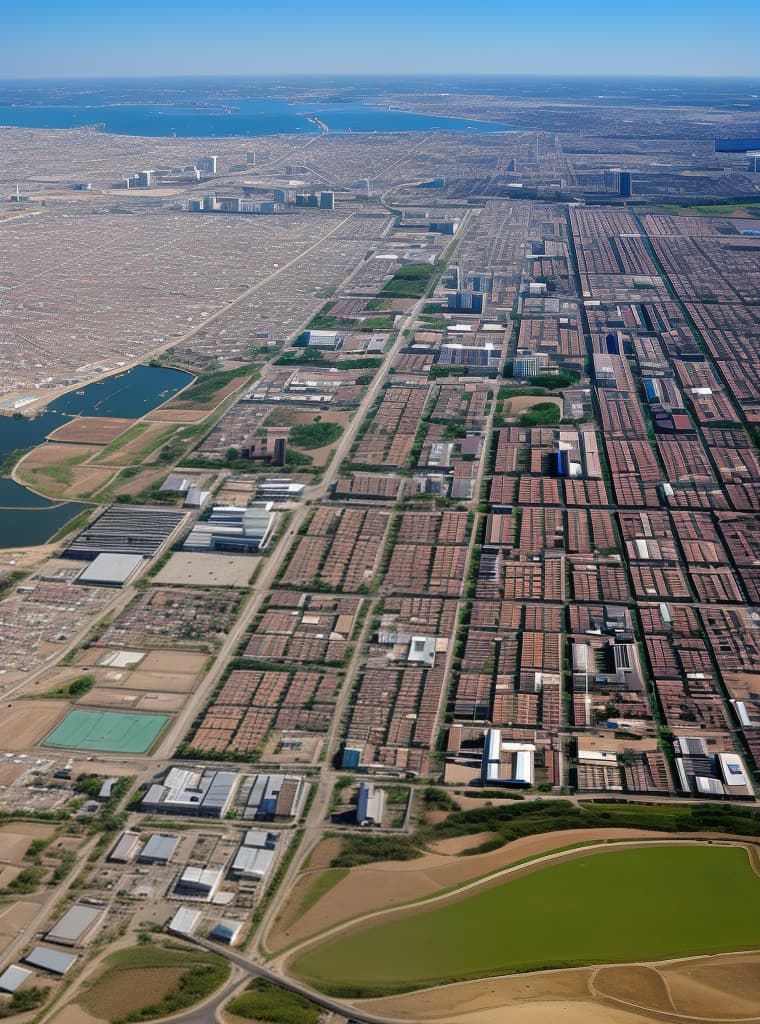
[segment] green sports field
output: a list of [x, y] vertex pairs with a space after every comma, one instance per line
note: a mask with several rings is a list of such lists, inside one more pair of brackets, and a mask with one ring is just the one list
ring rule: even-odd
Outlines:
[[455, 981], [552, 967], [645, 960], [760, 947], [760, 883], [743, 848], [674, 845], [668, 847], [610, 850], [560, 863], [454, 900], [324, 942], [295, 960], [294, 971], [321, 991], [343, 995], [381, 995]]
[[150, 749], [168, 720], [168, 715], [130, 713], [76, 709], [71, 711], [45, 739], [43, 746], [74, 748], [85, 751], [116, 753], [145, 753]]

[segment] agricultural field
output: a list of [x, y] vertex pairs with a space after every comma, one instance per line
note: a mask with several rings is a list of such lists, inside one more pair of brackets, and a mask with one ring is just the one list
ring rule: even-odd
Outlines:
[[353, 929], [350, 934], [320, 944], [295, 959], [295, 973], [326, 992], [348, 995], [377, 995], [505, 973], [598, 963], [618, 963], [757, 948], [760, 944], [760, 883], [744, 848], [673, 846], [597, 851], [528, 873], [478, 892], [451, 898], [434, 909], [403, 913], [386, 922]]

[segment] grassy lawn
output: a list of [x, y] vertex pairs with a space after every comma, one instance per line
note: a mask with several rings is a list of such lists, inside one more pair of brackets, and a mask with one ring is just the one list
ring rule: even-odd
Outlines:
[[322, 1014], [321, 1009], [300, 995], [281, 988], [263, 979], [255, 979], [245, 991], [231, 1001], [225, 1008], [227, 1012], [246, 1019], [271, 1024], [318, 1024]]
[[303, 448], [308, 450], [321, 448], [336, 441], [343, 434], [343, 428], [338, 423], [321, 421], [310, 424], [298, 424], [291, 428], [289, 442], [298, 448]]
[[298, 910], [299, 916], [303, 915], [349, 874], [349, 868], [329, 868], [319, 873], [314, 879], [304, 895]]
[[674, 846], [661, 848], [609, 850], [549, 867], [426, 911], [419, 909], [394, 921], [370, 926], [344, 937], [322, 943], [296, 960], [295, 972], [322, 991], [344, 995], [378, 995], [518, 971], [596, 963], [627, 962], [760, 947], [760, 881], [752, 871], [746, 851], [739, 848]]

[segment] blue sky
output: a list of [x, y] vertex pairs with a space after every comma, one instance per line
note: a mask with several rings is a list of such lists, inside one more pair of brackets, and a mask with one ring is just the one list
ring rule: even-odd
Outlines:
[[760, 76], [760, 0], [562, 0], [546, 0], [532, 5], [528, 0], [481, 0], [475, 3], [449, 0], [383, 0], [382, 4], [358, 0], [287, 0], [281, 3], [233, 0], [220, 3], [168, 0], [100, 0], [40, 0], [30, 6], [11, 0], [0, 23], [0, 77], [256, 74], [331, 73], [550, 74], [733, 75]]

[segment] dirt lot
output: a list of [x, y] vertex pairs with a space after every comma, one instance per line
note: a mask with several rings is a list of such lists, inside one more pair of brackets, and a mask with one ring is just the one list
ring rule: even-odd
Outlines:
[[19, 901], [0, 908], [0, 947], [5, 945], [30, 923], [39, 909], [38, 904], [28, 901]]
[[260, 559], [255, 556], [185, 552], [174, 552], [169, 561], [155, 577], [156, 584], [241, 587], [246, 587]]
[[122, 969], [106, 974], [101, 981], [96, 981], [92, 988], [81, 997], [81, 1003], [87, 1011], [99, 1018], [109, 1020], [158, 1002], [173, 989], [180, 977], [186, 972], [187, 968], [181, 967], [160, 967], [156, 968]]
[[[288, 927], [282, 928], [276, 923], [266, 942], [272, 950], [281, 949], [341, 922], [375, 910], [384, 909], [419, 899], [509, 866], [525, 858], [537, 857], [557, 849], [583, 842], [654, 837], [659, 834], [628, 829], [611, 828], [607, 829], [577, 829], [520, 838], [499, 849], [488, 853], [461, 858], [443, 854], [428, 854], [413, 861], [376, 863], [355, 868], [329, 892], [327, 899], [320, 900], [298, 920], [288, 924], [293, 914], [291, 901], [286, 906], [281, 919]], [[316, 851], [310, 866], [315, 868]]]
[[563, 408], [562, 399], [546, 395], [533, 397], [529, 396], [519, 396], [504, 401], [503, 415], [508, 416], [516, 416], [538, 404], [545, 403], [550, 403], [556, 405], [561, 415]]
[[456, 855], [467, 849], [473, 848], [485, 842], [494, 837], [497, 833], [487, 831], [471, 835], [456, 837], [450, 839], [444, 840], [432, 845], [431, 849], [438, 854], [449, 855]]
[[740, 953], [663, 963], [552, 971], [469, 982], [383, 999], [359, 1001], [356, 1005], [368, 1011], [401, 1019], [439, 1024], [502, 1024], [506, 1018], [512, 1024], [628, 1024], [644, 1024], [663, 1019], [661, 1013], [682, 1014], [685, 1019], [736, 1021], [757, 1017], [760, 1000], [760, 953]]
[[0, 861], [9, 864], [19, 865], [31, 842], [36, 839], [46, 839], [54, 834], [54, 826], [41, 823], [27, 822], [15, 822], [0, 827]]
[[151, 412], [144, 417], [145, 420], [162, 423], [170, 422], [182, 424], [193, 424], [201, 421], [208, 416], [208, 410], [199, 408], [172, 408], [164, 406]]
[[30, 452], [24, 459], [24, 469], [35, 470], [46, 467], [59, 465], [75, 457], [82, 457], [83, 461], [99, 452], [100, 448], [92, 445], [78, 444], [67, 444], [50, 442], [41, 445]]
[[53, 441], [97, 445], [101, 446], [108, 444], [132, 424], [133, 420], [122, 418], [96, 417], [80, 417], [63, 424], [48, 436]]
[[74, 1004], [72, 1004], [62, 1009], [51, 1019], [50, 1024], [98, 1024], [100, 1018], [94, 1017], [87, 1013], [80, 1007]]
[[12, 707], [4, 707], [0, 722], [0, 750], [13, 751], [26, 751], [31, 747], [37, 746], [40, 742], [52, 729], [56, 723], [71, 706], [68, 702], [51, 699], [37, 701], [33, 704], [27, 701], [15, 702]]

